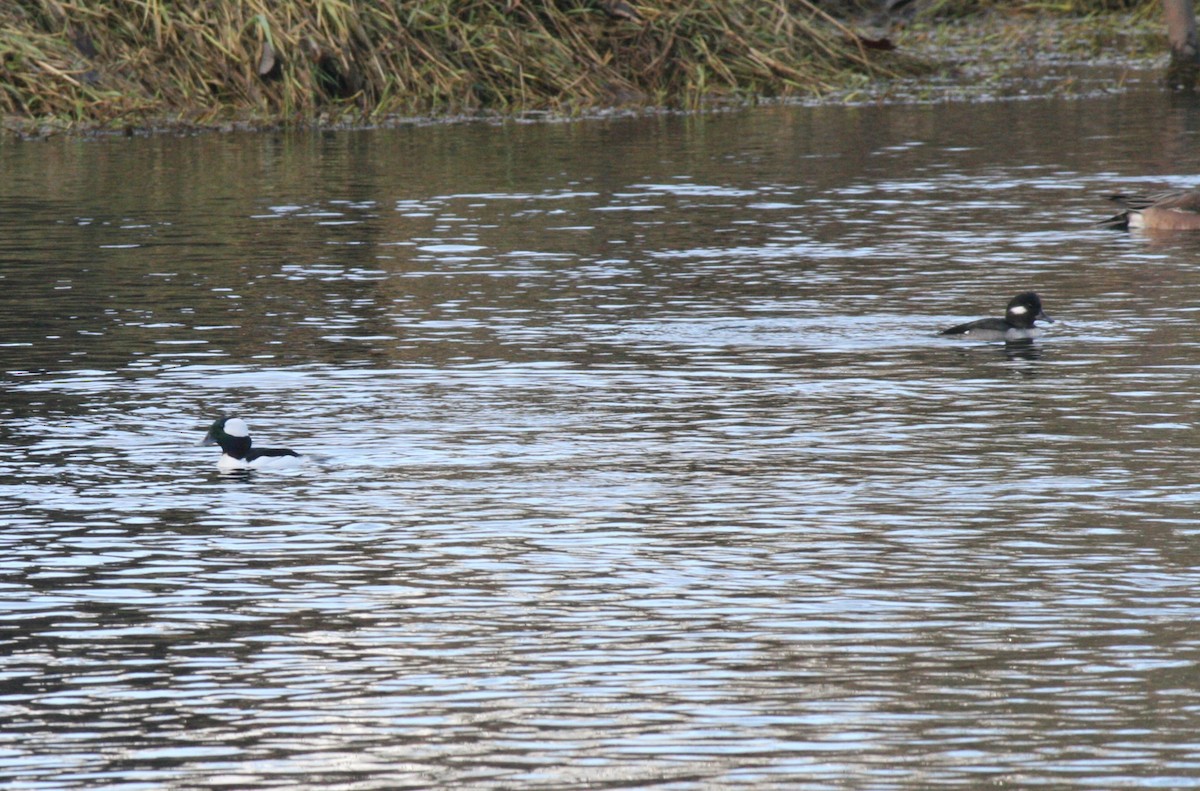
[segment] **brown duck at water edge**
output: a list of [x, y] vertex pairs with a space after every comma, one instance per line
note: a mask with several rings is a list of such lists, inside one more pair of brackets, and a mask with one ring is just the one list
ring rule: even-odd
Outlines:
[[1146, 195], [1128, 195], [1120, 194], [1109, 197], [1123, 207], [1123, 211], [1101, 222], [1102, 226], [1118, 229], [1139, 229], [1177, 231], [1186, 230], [1200, 230], [1200, 191], [1172, 191]]

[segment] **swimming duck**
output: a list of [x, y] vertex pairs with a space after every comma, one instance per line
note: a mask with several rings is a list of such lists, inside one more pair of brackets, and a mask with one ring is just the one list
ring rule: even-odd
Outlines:
[[247, 424], [242, 419], [235, 417], [221, 417], [213, 422], [203, 440], [202, 445], [219, 445], [224, 452], [218, 463], [218, 469], [225, 473], [239, 470], [294, 467], [305, 458], [293, 450], [278, 448], [253, 448]]
[[1009, 301], [1004, 318], [985, 318], [958, 325], [942, 331], [939, 335], [962, 336], [980, 340], [997, 341], [1016, 341], [1032, 339], [1041, 332], [1034, 326], [1037, 319], [1053, 323], [1053, 319], [1044, 312], [1039, 295], [1034, 292], [1022, 292]]
[[1116, 229], [1181, 230], [1200, 230], [1200, 191], [1179, 190], [1146, 195], [1132, 195], [1118, 194], [1109, 197], [1124, 208], [1121, 212], [1101, 222], [1100, 225]]

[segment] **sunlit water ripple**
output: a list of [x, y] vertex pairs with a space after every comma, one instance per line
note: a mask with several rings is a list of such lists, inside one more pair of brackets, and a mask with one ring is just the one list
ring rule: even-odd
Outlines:
[[[1130, 140], [1146, 125], [1192, 134], [1156, 93], [1094, 100], [922, 108], [771, 108], [723, 117], [534, 126], [429, 128], [334, 135], [52, 142], [0, 149], [0, 276], [4, 284], [0, 482], [0, 783], [14, 788], [327, 786], [333, 788], [705, 788], [756, 785], [815, 788], [1195, 786], [1197, 564], [1194, 292], [1200, 241], [1098, 232], [1105, 190], [1200, 184], [1128, 165]], [[248, 419], [258, 444], [295, 447], [309, 460], [294, 473], [219, 475], [214, 449], [197, 445], [213, 416], [235, 411]], [[1009, 347], [939, 339], [937, 328], [1000, 310], [1014, 292], [1036, 287], [1057, 320], [1035, 344]], [[1067, 126], [1089, 149], [1066, 153], [1040, 130]]]

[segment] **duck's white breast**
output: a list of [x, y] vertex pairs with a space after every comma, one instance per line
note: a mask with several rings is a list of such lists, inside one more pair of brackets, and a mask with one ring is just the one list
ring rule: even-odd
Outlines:
[[250, 465], [243, 459], [239, 459], [232, 457], [227, 454], [223, 454], [218, 462], [218, 469], [223, 472], [230, 472], [240, 470], [249, 469]]

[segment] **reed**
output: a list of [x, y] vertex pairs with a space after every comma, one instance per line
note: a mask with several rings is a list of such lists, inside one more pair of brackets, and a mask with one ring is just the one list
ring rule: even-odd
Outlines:
[[[546, 111], [571, 114], [599, 107], [638, 105], [686, 107], [767, 97], [810, 96], [862, 86], [875, 78], [930, 70], [918, 58], [871, 47], [826, 8], [851, 17], [878, 6], [875, 0], [434, 0], [219, 0], [199, 4], [158, 0], [8, 0], [0, 5], [0, 110], [5, 127], [16, 130], [166, 125], [360, 123], [409, 116]], [[1034, 11], [1057, 5], [1085, 13], [1133, 4], [1145, 7], [1159, 0], [931, 0], [926, 15], [955, 14], [968, 7], [984, 12]]]
[[231, 119], [294, 122], [337, 119], [377, 119], [391, 115], [540, 110], [571, 112], [602, 105], [648, 103], [693, 107], [710, 100], [819, 93], [854, 78], [901, 68], [893, 56], [869, 52], [814, 0], [758, 0], [752, 3], [696, 0], [241, 0], [237, 2], [179, 3], [166, 0], [11, 0], [0, 7], [0, 109], [10, 123], [52, 119], [96, 125], [169, 120], [199, 124]]

